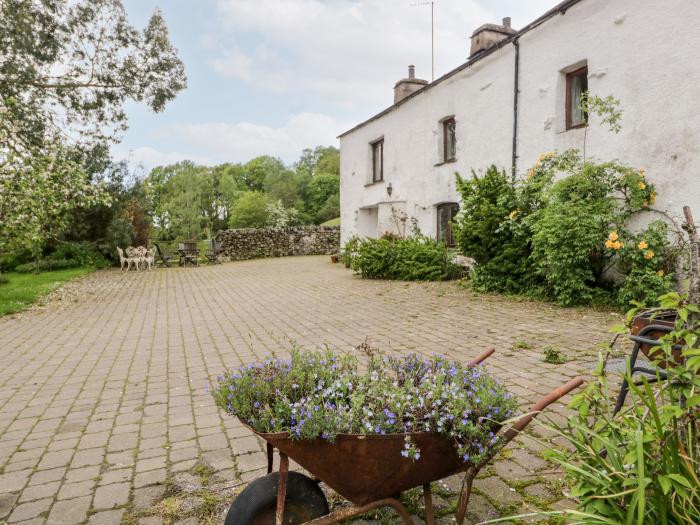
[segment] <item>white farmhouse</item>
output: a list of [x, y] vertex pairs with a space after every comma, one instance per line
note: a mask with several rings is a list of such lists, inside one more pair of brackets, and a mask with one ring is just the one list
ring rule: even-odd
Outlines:
[[600, 96], [613, 95], [623, 103], [622, 133], [614, 134], [591, 118], [587, 141], [587, 156], [605, 160], [616, 159], [645, 169], [648, 178], [656, 185], [659, 196], [655, 206], [678, 216], [683, 205], [692, 205], [700, 213], [700, 0], [567, 0], [522, 29], [513, 30], [507, 17], [501, 25], [483, 25], [473, 33], [469, 60], [432, 83], [416, 79], [411, 66], [408, 77], [396, 83], [394, 105], [341, 135], [341, 223], [343, 244], [352, 234], [374, 237], [393, 230], [392, 208], [416, 219], [422, 232], [451, 242], [450, 219], [460, 206], [455, 186], [455, 171], [465, 176], [494, 164], [522, 176], [535, 163], [541, 153], [582, 147], [585, 118], [577, 108], [581, 92], [587, 89]]

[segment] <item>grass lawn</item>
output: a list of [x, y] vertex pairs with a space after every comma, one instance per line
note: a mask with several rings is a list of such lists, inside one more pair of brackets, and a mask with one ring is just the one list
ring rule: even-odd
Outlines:
[[66, 281], [76, 278], [94, 271], [94, 268], [76, 268], [35, 274], [3, 273], [1, 278], [8, 279], [7, 283], [0, 284], [0, 316], [15, 313], [25, 309], [37, 300], [41, 296], [50, 292]]
[[339, 226], [340, 224], [340, 218], [337, 218], [326, 221], [320, 225], [324, 226]]

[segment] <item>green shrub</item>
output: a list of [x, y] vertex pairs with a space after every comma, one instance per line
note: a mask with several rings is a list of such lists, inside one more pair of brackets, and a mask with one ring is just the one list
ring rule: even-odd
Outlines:
[[73, 261], [76, 267], [83, 267], [104, 268], [110, 266], [110, 262], [102, 254], [95, 245], [85, 242], [79, 243], [68, 243], [60, 244], [54, 252], [50, 256], [51, 259], [60, 260], [66, 260]]
[[[647, 303], [672, 288], [673, 277], [669, 275], [675, 255], [668, 245], [666, 227], [661, 223], [654, 223], [635, 237], [624, 229], [632, 216], [648, 208], [655, 200], [655, 188], [644, 177], [644, 172], [618, 163], [600, 163], [583, 160], [577, 151], [572, 150], [559, 154], [543, 154], [524, 180], [514, 180], [492, 166], [483, 176], [474, 175], [469, 181], [457, 176], [457, 184], [464, 205], [452, 225], [460, 250], [477, 262], [471, 274], [471, 286], [477, 290], [548, 297], [563, 305], [590, 304], [620, 304], [626, 307], [631, 300]], [[655, 256], [644, 258], [649, 250], [631, 249], [645, 238]], [[624, 277], [616, 283], [610, 279], [613, 266]]]
[[339, 260], [344, 264], [346, 268], [351, 268], [352, 263], [352, 259], [356, 256], [360, 245], [362, 241], [360, 237], [356, 236], [352, 236], [346, 243], [343, 248], [339, 255]]
[[521, 223], [508, 219], [515, 219], [517, 215], [519, 191], [516, 183], [509, 178], [504, 171], [499, 171], [495, 166], [491, 166], [482, 177], [473, 172], [471, 179], [463, 179], [457, 175], [457, 188], [462, 197], [462, 208], [453, 223], [453, 230], [457, 244], [463, 253], [476, 261], [477, 265], [470, 276], [473, 288], [480, 291], [511, 293], [521, 293], [531, 285], [530, 278], [533, 274], [529, 258], [530, 250], [527, 230], [519, 227]]
[[[444, 243], [425, 237], [411, 237], [393, 240], [383, 239], [365, 239], [358, 241], [353, 250], [354, 255], [350, 259], [351, 268], [365, 278], [384, 279], [432, 281], [449, 279], [458, 277], [461, 271], [459, 267], [451, 263], [451, 255]], [[347, 243], [343, 253], [349, 252]]]
[[[574, 524], [696, 525], [700, 522], [700, 365], [700, 351], [697, 347], [700, 331], [698, 326], [682, 321], [700, 310], [697, 306], [685, 304], [677, 294], [670, 293], [660, 299], [662, 307], [678, 311], [678, 320], [674, 331], [663, 337], [657, 361], [663, 360], [671, 364], [666, 370], [670, 378], [651, 386], [646, 375], [631, 380], [627, 403], [617, 415], [612, 414], [619, 386], [609, 387], [603, 358], [595, 372], [596, 380], [574, 399], [571, 406], [577, 411], [565, 425], [551, 427], [568, 446], [549, 452], [550, 458], [562, 466], [573, 485], [570, 493], [579, 503], [579, 510], [568, 512]], [[681, 365], [673, 357], [673, 344], [682, 345], [685, 359]]]
[[18, 273], [39, 273], [72, 268], [76, 268], [81, 266], [77, 261], [65, 259], [59, 259], [48, 258], [23, 264], [17, 266], [14, 270]]

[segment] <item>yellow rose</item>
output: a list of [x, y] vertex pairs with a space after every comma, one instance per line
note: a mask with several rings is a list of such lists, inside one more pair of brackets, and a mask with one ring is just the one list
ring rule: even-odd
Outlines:
[[619, 237], [617, 232], [614, 231], [609, 234], [608, 238], [610, 241], [614, 241], [618, 240]]
[[642, 168], [640, 168], [639, 173], [641, 177], [644, 177], [645, 175], [645, 170]]
[[638, 246], [640, 250], [644, 250], [648, 248], [648, 243], [645, 241], [641, 241], [638, 245]]
[[535, 169], [533, 168], [529, 170], [527, 176], [528, 180], [531, 180], [535, 175]]
[[510, 219], [513, 220], [518, 216], [518, 212], [519, 211], [515, 210], [511, 212], [509, 216]]
[[607, 248], [611, 249], [613, 246], [613, 241], [612, 241], [608, 239], [605, 243], [606, 248]]
[[665, 276], [664, 275], [664, 271], [662, 270], [660, 270], [656, 272], [657, 275], [661, 277]]
[[656, 194], [652, 192], [650, 196], [650, 202], [653, 206], [654, 205], [656, 196]]
[[617, 250], [621, 249], [624, 245], [619, 241], [616, 241], [614, 244], [613, 248], [616, 250]]
[[648, 260], [654, 257], [654, 255], [655, 255], [653, 251], [649, 250], [644, 253], [644, 258]]
[[639, 182], [639, 184], [638, 186], [640, 190], [642, 190], [646, 189], [646, 184], [643, 182]]

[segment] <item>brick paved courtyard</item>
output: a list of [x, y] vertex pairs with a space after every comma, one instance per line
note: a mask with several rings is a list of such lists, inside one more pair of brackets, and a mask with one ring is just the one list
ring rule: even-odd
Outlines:
[[[33, 524], [48, 523], [142, 524], [218, 522], [225, 505], [246, 482], [260, 475], [265, 462], [263, 447], [246, 429], [216, 408], [206, 387], [223, 369], [287, 351], [292, 341], [303, 346], [325, 345], [347, 351], [367, 338], [379, 348], [401, 352], [441, 353], [464, 361], [491, 345], [498, 350], [488, 365], [526, 405], [578, 373], [588, 371], [595, 358], [594, 344], [608, 339], [606, 328], [619, 319], [614, 315], [469, 293], [457, 283], [410, 283], [361, 280], [323, 256], [250, 261], [210, 267], [162, 269], [148, 273], [102, 271], [70, 285], [62, 300], [14, 317], [0, 319], [0, 522]], [[472, 523], [508, 512], [561, 507], [567, 503], [559, 491], [559, 473], [539, 456], [540, 444], [524, 437], [477, 481], [469, 519]], [[550, 344], [562, 350], [570, 360], [562, 366], [542, 362], [542, 348]], [[450, 509], [457, 481], [448, 479], [435, 496], [439, 508]], [[565, 408], [559, 403], [551, 414], [562, 414]]]

